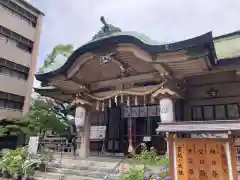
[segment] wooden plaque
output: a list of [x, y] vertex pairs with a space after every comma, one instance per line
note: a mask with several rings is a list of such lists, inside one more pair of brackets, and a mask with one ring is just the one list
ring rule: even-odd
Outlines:
[[229, 176], [227, 159], [226, 152], [226, 141], [215, 139], [178, 139], [175, 141], [176, 147], [176, 153], [175, 157], [176, 159], [177, 180], [229, 180]]

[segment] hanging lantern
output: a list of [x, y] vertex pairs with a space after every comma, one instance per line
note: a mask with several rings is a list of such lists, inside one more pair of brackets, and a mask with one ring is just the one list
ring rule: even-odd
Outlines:
[[123, 102], [123, 94], [121, 94], [121, 105]]
[[136, 95], [135, 97], [135, 106], [139, 105], [138, 104], [138, 100]]
[[99, 111], [99, 107], [100, 105], [99, 101], [97, 101], [96, 106], [96, 110]]
[[78, 106], [77, 108], [76, 106], [75, 119], [75, 124], [77, 128], [79, 127], [83, 127], [85, 123], [86, 111], [84, 107], [80, 106]]
[[130, 97], [128, 95], [127, 100], [127, 106], [130, 106]]

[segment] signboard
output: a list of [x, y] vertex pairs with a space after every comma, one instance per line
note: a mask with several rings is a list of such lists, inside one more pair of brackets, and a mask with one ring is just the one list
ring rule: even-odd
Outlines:
[[106, 131], [106, 126], [91, 126], [90, 139], [93, 140], [103, 140], [105, 139]]
[[185, 179], [194, 180], [229, 180], [228, 164], [227, 159], [225, 146], [225, 142], [213, 139], [209, 140], [209, 139], [188, 140], [180, 139], [175, 141], [176, 149], [175, 153], [176, 165], [176, 169], [177, 180], [187, 180]]
[[30, 153], [37, 154], [39, 143], [39, 137], [37, 136], [33, 136], [35, 137], [30, 137], [29, 140], [28, 146], [28, 150]]
[[150, 142], [151, 141], [151, 137], [149, 136], [144, 136], [143, 141], [144, 142]]

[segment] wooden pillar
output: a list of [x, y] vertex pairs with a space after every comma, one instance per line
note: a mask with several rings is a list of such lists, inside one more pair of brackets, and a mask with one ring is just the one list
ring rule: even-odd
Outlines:
[[230, 134], [228, 139], [229, 143], [229, 148], [230, 152], [231, 162], [232, 172], [233, 180], [238, 180], [237, 169], [236, 154], [235, 142], [235, 138], [234, 136]]
[[174, 180], [175, 176], [174, 170], [175, 166], [174, 159], [175, 158], [174, 151], [175, 153], [174, 148], [175, 148], [174, 145], [174, 133], [168, 133], [167, 142], [168, 142], [167, 145], [169, 160], [169, 171], [170, 179], [173, 180]]

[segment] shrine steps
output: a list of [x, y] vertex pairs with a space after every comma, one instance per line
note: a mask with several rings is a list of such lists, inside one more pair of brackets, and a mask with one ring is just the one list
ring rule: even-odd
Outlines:
[[47, 167], [47, 172], [36, 172], [35, 177], [39, 180], [44, 180], [42, 179], [50, 180], [54, 180], [61, 179], [61, 177], [65, 180], [102, 180], [107, 173], [112, 172], [108, 179], [109, 180], [116, 180], [120, 177], [119, 176], [122, 171], [123, 166], [121, 166], [117, 167], [112, 173], [114, 167], [119, 163], [120, 159], [118, 158], [111, 158], [91, 157], [87, 159], [83, 159], [70, 157], [62, 157], [62, 161], [57, 161], [49, 165], [48, 169]]

